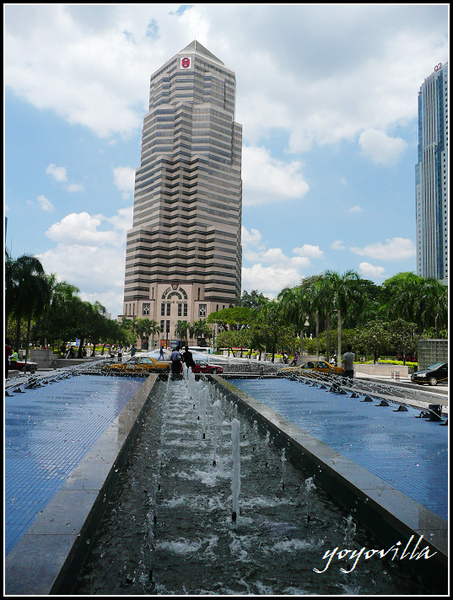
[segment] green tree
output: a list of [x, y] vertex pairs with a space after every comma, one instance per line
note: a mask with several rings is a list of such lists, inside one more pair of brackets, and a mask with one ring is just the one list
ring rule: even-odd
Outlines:
[[32, 319], [40, 317], [45, 311], [51, 300], [51, 288], [42, 265], [38, 258], [25, 254], [14, 260], [8, 254], [5, 271], [5, 291], [6, 313], [7, 319], [11, 316], [16, 317], [16, 333], [15, 348], [20, 348], [20, 333], [22, 320], [26, 320], [27, 326], [25, 359], [27, 361]]
[[388, 322], [382, 320], [376, 319], [357, 331], [355, 337], [353, 348], [354, 351], [360, 350], [365, 354], [372, 354], [374, 362], [377, 362], [380, 356], [391, 348], [392, 348], [392, 336]]
[[231, 350], [233, 353], [233, 347], [237, 346], [237, 333], [239, 333], [235, 331], [225, 330], [218, 334], [216, 342], [217, 344], [217, 348], [228, 348], [228, 357]]
[[420, 336], [426, 327], [434, 327], [438, 333], [441, 327], [446, 327], [448, 320], [448, 289], [435, 279], [420, 277], [411, 272], [404, 272], [396, 275], [384, 282], [382, 286], [382, 301], [380, 311], [382, 315], [389, 320], [394, 320], [401, 318], [409, 322], [415, 322], [417, 326], [417, 331]]
[[151, 347], [154, 348], [154, 336], [162, 331], [160, 327], [156, 321], [152, 319], [144, 319], [145, 323], [144, 331], [145, 335], [149, 338], [151, 335]]
[[238, 330], [248, 326], [252, 320], [254, 312], [251, 308], [244, 306], [236, 306], [234, 307], [226, 308], [219, 311], [213, 312], [207, 317], [206, 322], [209, 324], [217, 324], [223, 327]]
[[210, 339], [212, 336], [212, 331], [205, 319], [200, 319], [189, 326], [189, 330], [190, 336], [197, 339], [200, 338]]
[[396, 355], [400, 354], [403, 358], [403, 363], [406, 364], [406, 356], [409, 354], [417, 354], [417, 344], [418, 336], [414, 335], [417, 327], [415, 323], [410, 323], [401, 318], [396, 320], [389, 323], [389, 329], [391, 336], [391, 343], [395, 350]]
[[302, 355], [304, 349], [303, 344], [305, 327], [307, 322], [311, 307], [310, 298], [308, 292], [309, 287], [297, 286], [292, 288], [284, 288], [278, 296], [282, 312], [282, 316], [286, 321], [294, 326], [296, 334], [300, 335], [300, 352]]
[[255, 322], [261, 331], [261, 334], [266, 341], [266, 348], [271, 350], [272, 358], [272, 362], [274, 362], [277, 349], [279, 344], [279, 340], [282, 334], [282, 330], [286, 324], [280, 303], [276, 300], [269, 300], [256, 312]]
[[257, 290], [253, 290], [250, 294], [246, 291], [243, 291], [241, 298], [236, 301], [235, 305], [238, 306], [245, 307], [249, 308], [253, 310], [263, 305], [267, 300], [263, 293], [257, 291]]
[[175, 334], [179, 341], [188, 339], [188, 335], [191, 326], [189, 322], [185, 321], [179, 320], [176, 325], [175, 330]]
[[324, 298], [328, 314], [327, 321], [327, 360], [330, 356], [329, 339], [329, 333], [331, 314], [336, 310], [337, 324], [337, 351], [338, 360], [341, 360], [341, 337], [342, 321], [343, 315], [353, 314], [358, 318], [364, 310], [367, 303], [367, 296], [363, 288], [360, 284], [360, 277], [354, 270], [349, 270], [342, 275], [333, 271], [326, 271], [321, 277], [318, 284], [319, 290], [319, 296]]

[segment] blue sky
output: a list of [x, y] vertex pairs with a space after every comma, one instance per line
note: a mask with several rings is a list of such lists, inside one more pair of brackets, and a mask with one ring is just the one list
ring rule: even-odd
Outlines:
[[122, 312], [126, 231], [131, 227], [134, 171], [139, 167], [142, 119], [147, 111], [149, 76], [195, 38], [237, 74], [236, 120], [243, 125], [243, 289], [275, 297], [283, 287], [297, 285], [302, 278], [330, 269], [343, 273], [350, 268], [379, 284], [400, 271], [415, 271], [415, 164], [417, 160], [417, 97], [420, 86], [437, 65], [448, 60], [449, 4], [354, 4], [314, 5], [292, 4], [139, 4], [93, 5], [5, 4], [4, 9], [4, 182], [7, 247], [16, 258], [25, 252], [39, 256], [47, 272], [80, 288], [82, 299], [101, 302], [114, 318]]

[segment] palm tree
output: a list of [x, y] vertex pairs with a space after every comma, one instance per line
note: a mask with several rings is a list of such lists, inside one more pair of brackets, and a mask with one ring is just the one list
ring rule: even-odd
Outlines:
[[[152, 337], [152, 341], [151, 345], [154, 349], [154, 335], [160, 332], [161, 328], [155, 320], [147, 319], [142, 319], [142, 328], [143, 334], [149, 338], [150, 334]], [[148, 348], [149, 350], [149, 343]]]
[[411, 272], [399, 273], [385, 281], [382, 286], [382, 300], [380, 310], [381, 314], [390, 321], [402, 318], [407, 321], [416, 322], [419, 335], [423, 329], [422, 316], [418, 305], [422, 278]]
[[197, 338], [202, 337], [208, 339], [212, 338], [212, 332], [210, 328], [205, 319], [200, 319], [189, 326], [189, 331], [191, 338]]
[[316, 356], [319, 356], [319, 330], [320, 320], [324, 321], [327, 319], [325, 307], [319, 287], [320, 275], [308, 277], [301, 282], [301, 287], [303, 288], [307, 304], [307, 309], [308, 317], [311, 329], [315, 331], [316, 343]]
[[106, 319], [105, 315], [107, 311], [105, 307], [97, 300], [92, 304], [93, 309], [92, 322], [93, 326], [92, 337], [91, 341], [93, 346], [92, 349], [92, 357], [95, 357], [96, 343], [101, 340], [101, 336], [105, 336], [107, 329]]
[[[363, 286], [359, 285], [360, 277], [354, 270], [349, 270], [342, 275], [336, 272], [330, 271], [326, 271], [322, 276], [320, 282], [320, 291], [326, 305], [327, 310], [331, 313], [336, 309], [337, 315], [338, 339], [337, 355], [339, 361], [341, 357], [341, 338], [342, 316], [348, 313], [354, 313], [358, 315], [363, 311], [367, 297], [365, 292]], [[329, 329], [327, 329], [327, 359], [329, 359]], [[330, 315], [327, 322], [330, 327]]]
[[178, 339], [179, 340], [183, 340], [187, 339], [187, 335], [189, 330], [190, 330], [191, 325], [187, 321], [183, 321], [179, 320], [176, 325], [175, 328], [175, 334]]
[[300, 335], [300, 354], [303, 354], [303, 342], [305, 325], [309, 314], [310, 306], [309, 300], [306, 289], [301, 286], [297, 286], [293, 288], [284, 288], [278, 296], [283, 316], [287, 319], [287, 322], [294, 325], [298, 334]]
[[74, 307], [76, 302], [80, 300], [77, 295], [80, 292], [78, 288], [66, 282], [58, 282], [56, 274], [46, 275], [46, 279], [50, 290], [51, 297], [50, 302], [41, 318], [35, 325], [35, 329], [34, 334], [43, 339], [47, 346], [48, 338], [53, 349], [55, 345], [55, 341], [67, 341], [68, 330], [71, 320], [75, 313]]
[[334, 287], [331, 280], [327, 272], [319, 277], [315, 285], [315, 303], [318, 309], [318, 315], [325, 318], [326, 326], [326, 357], [328, 361], [330, 357], [330, 332], [331, 316], [334, 309], [335, 301], [335, 294]]
[[281, 306], [278, 300], [271, 300], [262, 303], [261, 309], [256, 313], [256, 323], [268, 345], [272, 348], [272, 362], [274, 362], [276, 350], [284, 319]]
[[43, 267], [39, 259], [25, 253], [14, 261], [8, 254], [6, 264], [5, 281], [6, 287], [5, 294], [7, 319], [11, 314], [15, 316], [17, 321], [16, 334], [16, 349], [20, 344], [20, 328], [22, 319], [27, 319], [27, 335], [25, 360], [27, 361], [31, 320], [43, 314], [51, 299], [51, 288]]
[[436, 327], [436, 335], [439, 335], [439, 329], [448, 325], [448, 289], [436, 279], [420, 277], [410, 272], [400, 273], [385, 281], [382, 287], [383, 301], [381, 311], [385, 317], [391, 320], [402, 318], [409, 322], [417, 322], [417, 334], [421, 335], [425, 328], [431, 326]]
[[424, 324], [424, 328], [431, 326], [435, 328], [436, 334], [436, 338], [439, 338], [441, 328], [447, 327], [448, 323], [448, 291], [447, 287], [437, 280], [433, 278], [427, 278], [422, 281], [418, 303], [418, 309]]

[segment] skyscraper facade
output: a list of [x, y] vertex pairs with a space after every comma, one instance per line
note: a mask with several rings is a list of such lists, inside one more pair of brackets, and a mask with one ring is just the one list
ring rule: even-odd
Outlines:
[[417, 275], [424, 277], [434, 278], [447, 284], [448, 280], [448, 63], [437, 65], [431, 75], [426, 78], [420, 89], [418, 97], [418, 162], [416, 166], [416, 235], [417, 257]]
[[212, 312], [228, 307], [240, 296], [242, 255], [241, 242], [242, 182], [241, 178], [242, 126], [235, 122], [235, 75], [215, 56], [195, 40], [163, 65], [150, 79], [149, 109], [144, 118], [140, 167], [136, 170], [132, 229], [127, 234], [124, 301], [123, 314], [127, 317], [135, 316], [155, 320], [161, 329], [160, 337], [166, 340], [176, 339], [178, 321], [190, 324], [205, 318]]

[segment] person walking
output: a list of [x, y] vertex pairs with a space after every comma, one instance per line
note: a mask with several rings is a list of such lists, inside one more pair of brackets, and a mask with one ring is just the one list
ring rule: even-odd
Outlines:
[[192, 368], [196, 365], [195, 364], [192, 353], [189, 350], [188, 346], [185, 346], [185, 350], [183, 355], [182, 358], [184, 364], [186, 365], [187, 369], [194, 369]]
[[118, 349], [117, 354], [118, 358], [118, 362], [122, 362], [122, 360], [123, 350], [121, 346]]
[[355, 359], [355, 355], [352, 351], [352, 346], [348, 344], [347, 348], [347, 352], [343, 356], [343, 376], [353, 379], [354, 375], [354, 371], [353, 364]]
[[171, 360], [171, 370], [172, 374], [180, 374], [181, 368], [181, 357], [178, 346], [173, 351], [170, 358]]
[[13, 351], [10, 357], [10, 368], [11, 370], [15, 370], [17, 368], [18, 354], [17, 350], [16, 350], [14, 351]]
[[160, 350], [158, 360], [164, 360], [164, 355], [163, 348], [161, 345]]
[[290, 365], [291, 366], [297, 366], [297, 362], [299, 357], [299, 354], [296, 352], [292, 361]]
[[9, 365], [9, 357], [11, 356], [12, 352], [11, 342], [10, 342], [9, 338], [6, 338], [5, 341], [5, 379], [8, 379]]

